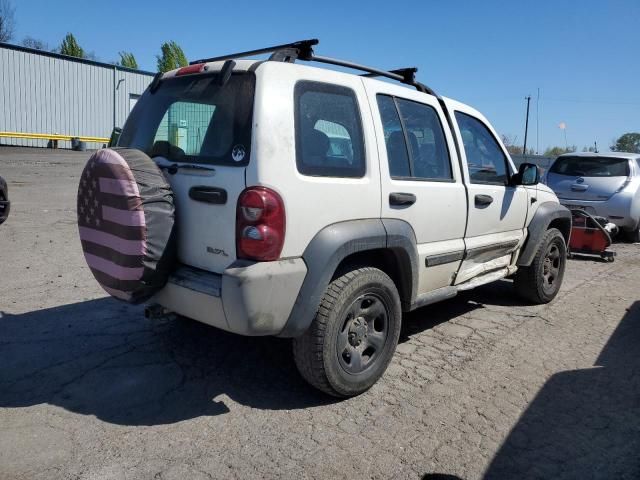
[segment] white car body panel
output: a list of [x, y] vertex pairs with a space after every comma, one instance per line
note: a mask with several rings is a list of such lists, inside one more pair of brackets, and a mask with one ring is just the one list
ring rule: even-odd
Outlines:
[[[429, 267], [424, 266], [428, 256], [464, 251], [463, 236], [467, 219], [465, 191], [459, 166], [455, 156], [456, 148], [444, 114], [435, 97], [395, 85], [369, 79], [363, 79], [368, 95], [370, 105], [375, 107], [373, 122], [377, 135], [377, 150], [380, 158], [381, 202], [380, 217], [385, 218], [396, 218], [407, 221], [413, 228], [416, 237], [419, 260], [419, 285], [418, 294], [423, 294], [441, 287], [450, 285], [460, 262], [455, 262]], [[391, 95], [429, 105], [435, 109], [442, 125], [450, 156], [453, 178], [453, 182], [395, 179], [391, 178], [383, 128], [377, 106], [376, 94]], [[416, 203], [406, 208], [389, 206], [389, 195], [393, 192], [411, 193], [417, 197]]]
[[[454, 127], [460, 143], [460, 150], [463, 166], [463, 173], [467, 188], [469, 211], [465, 239], [466, 250], [489, 249], [496, 245], [496, 255], [502, 253], [502, 245], [517, 242], [508, 252], [513, 254], [522, 246], [526, 233], [527, 212], [529, 207], [530, 195], [528, 189], [522, 186], [510, 186], [479, 184], [470, 182], [467, 164], [467, 159], [460, 130], [455, 120]], [[496, 132], [486, 118], [476, 110], [459, 102], [445, 99], [453, 120], [455, 117], [455, 111], [459, 111], [477, 119], [487, 127], [502, 150], [507, 160], [508, 169], [511, 174], [516, 172], [514, 164]], [[495, 268], [491, 262], [495, 259], [489, 255], [479, 257], [487, 259], [483, 262], [469, 256], [463, 261], [456, 279], [456, 284], [467, 281], [477, 275], [484, 272]], [[490, 195], [494, 201], [488, 206], [481, 208], [476, 207], [475, 202], [476, 195]], [[483, 263], [488, 264], [482, 268]]]
[[[377, 151], [374, 132], [370, 122], [371, 114], [364, 89], [359, 77], [334, 71], [292, 64], [272, 63], [266, 62], [257, 69], [257, 87], [254, 111], [254, 133], [252, 157], [246, 172], [246, 185], [262, 185], [273, 189], [279, 193], [285, 203], [286, 219], [286, 235], [281, 258], [300, 256], [311, 240], [321, 229], [334, 223], [361, 218], [379, 218], [380, 206], [380, 184]], [[294, 115], [294, 85], [301, 80], [330, 83], [347, 87], [354, 91], [358, 100], [362, 121], [366, 159], [366, 171], [363, 178], [314, 177], [300, 174], [296, 167]]]

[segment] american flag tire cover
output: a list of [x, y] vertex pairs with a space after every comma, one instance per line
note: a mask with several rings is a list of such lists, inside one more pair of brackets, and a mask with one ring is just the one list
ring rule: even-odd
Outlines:
[[170, 187], [163, 174], [153, 160], [140, 150], [115, 148], [99, 150], [90, 157], [82, 173], [78, 189], [77, 208], [79, 234], [85, 259], [94, 276], [108, 294], [131, 303], [139, 303], [147, 299], [164, 286], [175, 262], [175, 247], [174, 222], [175, 218], [174, 197]]

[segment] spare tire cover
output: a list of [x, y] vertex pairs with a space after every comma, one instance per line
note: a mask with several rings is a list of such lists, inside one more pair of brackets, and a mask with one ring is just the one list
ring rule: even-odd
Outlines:
[[99, 150], [90, 157], [82, 173], [78, 190], [77, 207], [79, 233], [85, 258], [94, 276], [108, 294], [131, 303], [138, 303], [147, 299], [164, 286], [175, 262], [174, 218], [175, 214], [173, 193], [163, 174], [154, 161], [141, 151], [133, 149], [118, 148]]

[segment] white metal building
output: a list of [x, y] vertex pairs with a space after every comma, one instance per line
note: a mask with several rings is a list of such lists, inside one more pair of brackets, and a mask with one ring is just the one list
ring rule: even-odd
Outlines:
[[[122, 127], [132, 107], [154, 77], [153, 73], [125, 68], [113, 65], [8, 44], [0, 43], [0, 132], [13, 132], [33, 134], [54, 134], [93, 137], [109, 137], [114, 127]], [[0, 144], [45, 147], [48, 140], [1, 137]], [[70, 147], [69, 142], [60, 142], [59, 147]], [[91, 148], [96, 148], [97, 144], [87, 144]]]

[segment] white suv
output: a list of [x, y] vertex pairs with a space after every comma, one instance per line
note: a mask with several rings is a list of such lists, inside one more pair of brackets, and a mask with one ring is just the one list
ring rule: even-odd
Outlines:
[[[352, 396], [367, 390], [385, 372], [397, 344], [403, 313], [454, 296], [457, 292], [514, 275], [516, 289], [531, 302], [544, 303], [555, 298], [563, 278], [571, 217], [550, 189], [539, 183], [537, 167], [525, 163], [518, 173], [490, 123], [473, 108], [438, 95], [414, 79], [415, 68], [389, 72], [315, 55], [313, 40], [194, 62], [189, 66], [157, 77], [133, 110], [114, 149], [97, 152], [86, 167], [83, 182], [94, 187], [89, 194], [80, 184], [79, 216], [93, 203], [107, 218], [81, 217], [80, 233], [87, 260], [96, 277], [110, 294], [133, 302], [149, 301], [149, 316], [174, 312], [237, 334], [292, 337], [296, 364], [304, 378], [319, 389], [336, 396]], [[361, 70], [362, 76], [301, 65], [296, 60], [321, 62]], [[232, 60], [273, 51], [268, 61]], [[400, 82], [379, 81], [376, 76]]]

